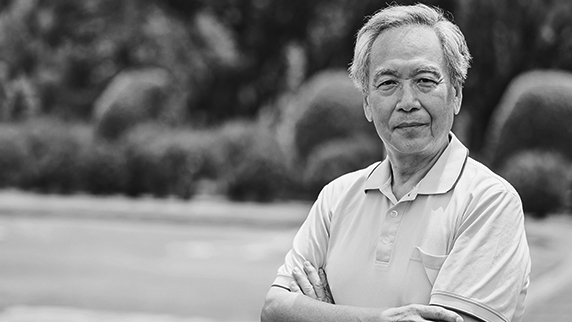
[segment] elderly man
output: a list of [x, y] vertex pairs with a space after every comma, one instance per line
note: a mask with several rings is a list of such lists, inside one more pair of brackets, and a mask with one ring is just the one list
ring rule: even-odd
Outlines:
[[293, 246], [268, 293], [261, 321], [521, 321], [529, 282], [530, 260], [520, 199], [510, 184], [470, 157], [467, 150], [451, 131], [454, 117], [461, 109], [462, 89], [470, 59], [464, 36], [456, 26], [445, 18], [440, 10], [421, 5], [389, 7], [376, 13], [358, 33], [350, 75], [363, 93], [363, 105], [366, 118], [373, 123], [387, 151], [387, 158], [364, 169], [342, 176], [324, 187], [295, 238]]

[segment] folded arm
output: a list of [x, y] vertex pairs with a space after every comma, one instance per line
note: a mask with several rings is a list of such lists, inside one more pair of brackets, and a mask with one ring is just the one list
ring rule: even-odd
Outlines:
[[[304, 265], [303, 271], [299, 269], [294, 274], [295, 282], [292, 286], [292, 291], [277, 287], [271, 287], [267, 295], [266, 301], [262, 311], [261, 322], [275, 322], [346, 321], [373, 321], [377, 322], [394, 321], [428, 321], [459, 322], [463, 321], [460, 315], [452, 311], [436, 306], [414, 304], [396, 308], [383, 309], [377, 308], [366, 308], [341, 305], [333, 305], [333, 299], [329, 293], [325, 274], [321, 274], [308, 263]], [[474, 320], [463, 320], [469, 322]]]

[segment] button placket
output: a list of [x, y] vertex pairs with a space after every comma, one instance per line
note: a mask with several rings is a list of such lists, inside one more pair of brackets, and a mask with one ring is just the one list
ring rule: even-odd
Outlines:
[[386, 214], [382, 229], [378, 241], [376, 255], [376, 260], [379, 262], [389, 262], [393, 248], [394, 242], [398, 229], [401, 219], [400, 212], [396, 209], [390, 209]]

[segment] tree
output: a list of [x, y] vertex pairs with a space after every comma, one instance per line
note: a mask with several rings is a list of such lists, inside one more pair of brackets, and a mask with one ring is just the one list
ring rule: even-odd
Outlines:
[[471, 122], [469, 146], [476, 152], [482, 149], [486, 130], [494, 110], [510, 81], [521, 72], [536, 68], [551, 68], [572, 70], [572, 10], [567, 0], [555, 0], [549, 1], [537, 0], [527, 1], [509, 0], [505, 1], [485, 0], [471, 0], [461, 2], [455, 16], [466, 37], [469, 48], [474, 58], [464, 90], [464, 109], [470, 113]]

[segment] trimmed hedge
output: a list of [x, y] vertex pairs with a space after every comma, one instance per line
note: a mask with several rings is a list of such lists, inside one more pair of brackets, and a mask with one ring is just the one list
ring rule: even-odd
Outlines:
[[376, 139], [377, 135], [373, 125], [367, 122], [362, 105], [363, 100], [361, 92], [355, 88], [346, 71], [331, 70], [320, 73], [308, 80], [301, 91], [287, 103], [282, 112], [282, 119], [279, 127], [280, 141], [287, 151], [291, 151], [293, 158], [303, 164], [314, 150], [320, 145], [333, 140], [348, 138], [360, 135]]
[[21, 134], [21, 130], [13, 125], [3, 124], [0, 127], [0, 187], [18, 187], [23, 185], [23, 183], [29, 181], [28, 177], [32, 170], [30, 161], [31, 157], [31, 150], [27, 140]]
[[493, 168], [497, 168], [514, 154], [524, 150], [539, 149], [557, 151], [567, 158], [572, 159], [572, 127], [569, 122], [572, 118], [572, 73], [553, 71], [532, 71], [524, 74], [515, 79], [508, 88], [493, 116], [485, 151], [488, 161]]
[[116, 76], [110, 83], [94, 104], [95, 133], [99, 137], [110, 140], [116, 140], [131, 129], [139, 124], [164, 118], [173, 112], [166, 110], [172, 105], [170, 100], [176, 95], [173, 86], [171, 76], [167, 71], [159, 68], [125, 71]]
[[571, 186], [571, 166], [570, 162], [565, 160], [560, 154], [550, 152], [535, 150], [527, 150], [515, 154], [506, 161], [499, 173], [513, 185], [518, 192], [522, 200], [525, 213], [537, 218], [545, 218], [549, 213], [561, 210], [569, 203], [568, 197]]
[[220, 129], [216, 145], [216, 154], [222, 169], [221, 177], [224, 182], [226, 194], [231, 200], [245, 200], [266, 202], [286, 196], [289, 190], [291, 181], [291, 174], [287, 164], [286, 158], [272, 131], [255, 123], [240, 122], [230, 122]]
[[331, 141], [318, 147], [310, 156], [303, 174], [303, 185], [308, 194], [308, 197], [315, 198], [322, 188], [328, 183], [334, 179], [342, 175], [368, 166], [377, 161], [380, 161], [384, 159], [382, 143], [380, 140], [374, 140], [363, 137], [351, 138]]
[[[155, 124], [142, 124], [125, 133], [121, 140], [112, 142], [93, 136], [91, 126], [43, 119], [14, 125], [8, 124], [0, 127], [0, 187], [17, 187], [51, 193], [65, 193], [84, 192], [101, 195], [122, 194], [133, 196], [151, 195], [157, 197], [175, 196], [181, 198], [190, 198], [199, 190], [204, 182], [208, 182], [212, 192], [227, 194], [231, 199], [244, 200], [268, 201], [287, 196], [291, 174], [285, 157], [272, 131], [254, 122], [234, 122], [217, 129], [197, 131], [179, 128], [175, 129]], [[213, 192], [213, 182], [216, 187]]]
[[92, 137], [90, 129], [87, 125], [66, 123], [55, 119], [39, 119], [26, 122], [22, 128], [22, 135], [30, 151], [29, 172], [22, 184], [24, 187], [44, 192], [59, 193], [71, 193], [83, 189], [83, 182], [81, 164], [78, 158], [91, 143]]
[[179, 130], [173, 130], [157, 125], [147, 124], [138, 127], [128, 133], [122, 143], [125, 150], [126, 166], [128, 174], [126, 179], [127, 183], [126, 191], [128, 195], [135, 196], [146, 194], [162, 197], [171, 195], [187, 199], [196, 193], [198, 178], [208, 160], [206, 156], [209, 143], [205, 136], [191, 131]]
[[129, 171], [128, 165], [123, 147], [109, 144], [102, 142], [93, 142], [83, 150], [78, 157], [79, 167], [81, 170], [81, 179], [82, 181], [81, 190], [96, 195], [102, 195], [121, 194], [125, 192], [127, 185], [126, 175]]

